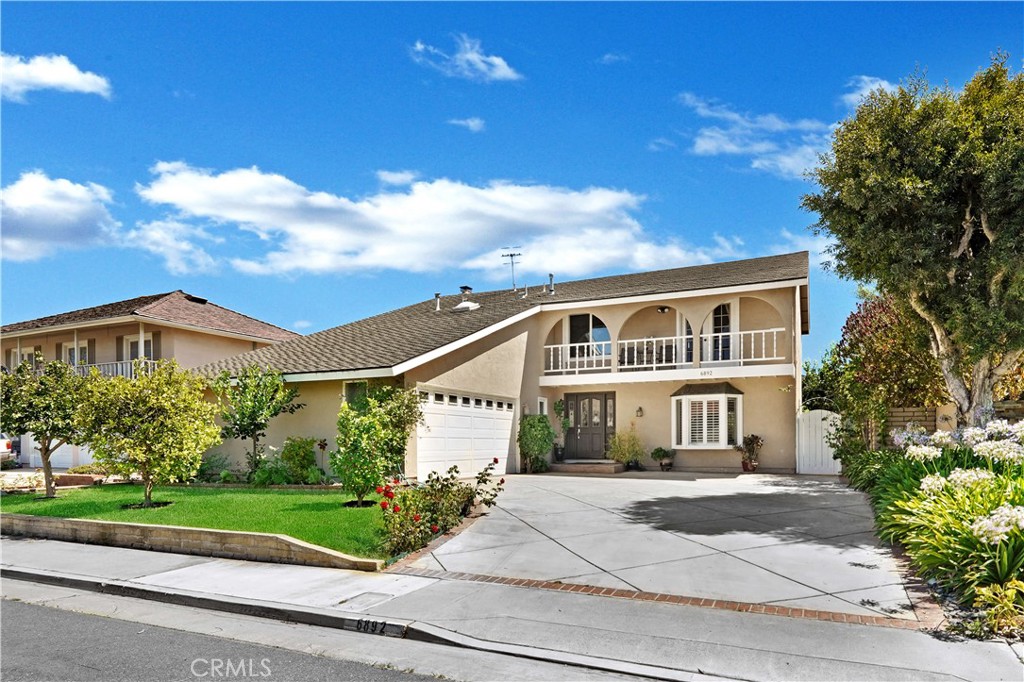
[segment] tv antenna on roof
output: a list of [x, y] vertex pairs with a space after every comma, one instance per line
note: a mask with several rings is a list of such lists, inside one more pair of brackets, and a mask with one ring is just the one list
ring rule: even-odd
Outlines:
[[509, 252], [501, 255], [502, 258], [508, 258], [511, 268], [513, 291], [517, 291], [515, 276], [515, 270], [516, 258], [522, 255], [521, 253], [512, 251], [515, 249], [521, 248], [521, 246], [507, 246], [501, 248]]

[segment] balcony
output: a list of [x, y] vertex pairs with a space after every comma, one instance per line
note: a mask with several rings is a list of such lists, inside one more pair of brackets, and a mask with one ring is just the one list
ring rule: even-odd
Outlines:
[[[609, 373], [665, 372], [672, 371], [682, 376], [692, 374], [703, 368], [699, 376], [711, 376], [711, 370], [719, 368], [739, 368], [763, 365], [788, 365], [791, 342], [786, 328], [776, 328], [709, 334], [619, 340], [613, 345], [612, 341], [548, 345], [544, 347], [545, 376], [587, 375]], [[736, 373], [750, 375], [756, 372], [752, 370]], [[617, 380], [624, 381], [628, 379], [620, 376]]]

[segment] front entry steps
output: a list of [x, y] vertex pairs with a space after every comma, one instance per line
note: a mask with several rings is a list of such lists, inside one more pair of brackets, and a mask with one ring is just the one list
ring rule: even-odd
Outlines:
[[570, 473], [611, 474], [620, 473], [625, 470], [624, 465], [613, 460], [581, 459], [576, 460], [566, 460], [562, 462], [555, 462], [550, 465], [550, 471], [561, 473]]

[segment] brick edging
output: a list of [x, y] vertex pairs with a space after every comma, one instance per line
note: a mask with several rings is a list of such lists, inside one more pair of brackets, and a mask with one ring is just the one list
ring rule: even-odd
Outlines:
[[620, 589], [558, 582], [423, 569], [396, 565], [389, 569], [391, 573], [441, 579], [480, 582], [515, 587], [546, 590], [678, 605], [824, 621], [901, 629], [921, 630], [931, 628], [919, 620], [910, 620], [879, 616], [872, 616], [763, 604]]

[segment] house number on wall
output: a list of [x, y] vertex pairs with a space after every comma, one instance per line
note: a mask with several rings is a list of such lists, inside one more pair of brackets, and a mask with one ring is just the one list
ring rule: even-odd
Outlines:
[[705, 377], [709, 377], [713, 376], [713, 370], [703, 370], [701, 371], [700, 372], [700, 376]]

